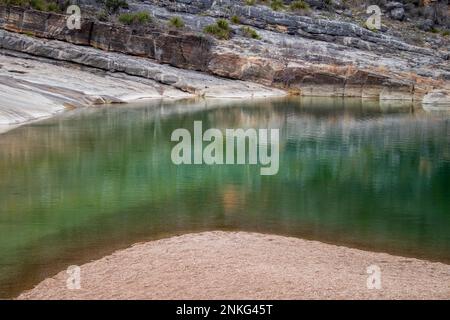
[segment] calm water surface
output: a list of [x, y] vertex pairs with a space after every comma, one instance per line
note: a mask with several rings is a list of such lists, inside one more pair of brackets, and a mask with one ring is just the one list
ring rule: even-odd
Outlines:
[[[450, 262], [450, 111], [427, 111], [397, 104], [390, 105], [346, 99], [300, 99], [291, 99], [225, 103], [218, 101], [182, 102], [175, 105], [156, 103], [130, 107], [112, 107], [75, 111], [54, 119], [34, 123], [0, 135], [0, 297], [11, 297], [72, 264], [80, 264], [136, 242], [195, 231], [212, 230], [244, 230], [295, 236], [356, 247]], [[280, 170], [276, 176], [260, 176], [258, 166], [209, 165], [175, 166], [170, 159], [171, 148], [175, 145], [169, 138], [175, 128], [193, 129], [193, 120], [203, 120], [203, 128], [280, 128]]]

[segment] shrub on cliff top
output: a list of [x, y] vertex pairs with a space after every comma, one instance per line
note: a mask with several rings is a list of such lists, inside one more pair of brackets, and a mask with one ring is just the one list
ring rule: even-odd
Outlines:
[[134, 17], [134, 15], [130, 13], [123, 13], [125, 14], [121, 14], [118, 18], [119, 22], [129, 25], [133, 23]]
[[284, 4], [282, 0], [272, 0], [270, 4], [270, 6], [274, 11], [278, 11], [284, 8]]
[[245, 0], [245, 4], [249, 6], [252, 6], [256, 4], [256, 0]]
[[217, 26], [222, 29], [225, 30], [229, 30], [229, 24], [227, 20], [223, 19], [218, 19], [216, 22]]
[[229, 22], [224, 19], [218, 19], [215, 24], [209, 25], [204, 28], [204, 32], [214, 35], [217, 38], [226, 40], [230, 38], [231, 30], [228, 23]]
[[146, 12], [139, 12], [135, 13], [125, 13], [120, 15], [118, 19], [121, 23], [129, 25], [134, 24], [145, 24], [151, 21], [151, 19], [150, 15]]
[[233, 24], [238, 24], [240, 23], [240, 19], [239, 16], [235, 15], [233, 15], [230, 20]]
[[30, 3], [30, 5], [33, 9], [41, 11], [45, 11], [47, 6], [46, 7], [46, 2], [43, 0], [31, 0]]
[[105, 22], [109, 21], [109, 17], [108, 13], [104, 10], [100, 11], [97, 15], [97, 19], [100, 21]]
[[430, 32], [435, 34], [439, 33], [439, 29], [438, 29], [434, 27], [433, 26], [430, 30]]
[[244, 36], [254, 39], [261, 39], [261, 38], [257, 32], [253, 29], [247, 26], [245, 26], [241, 28], [242, 33], [243, 31]]
[[0, 4], [6, 5], [19, 6], [27, 6], [29, 5], [29, 1], [27, 0], [0, 0]]
[[298, 0], [291, 2], [291, 4], [289, 5], [289, 9], [292, 11], [305, 10], [309, 10], [310, 6], [309, 8], [309, 4], [302, 0]]
[[35, 10], [49, 12], [56, 12], [60, 11], [60, 8], [58, 4], [53, 0], [49, 1], [43, 0], [0, 0], [0, 4], [12, 6], [18, 6], [22, 7], [31, 8]]
[[146, 12], [136, 12], [134, 16], [135, 22], [140, 23], [142, 24], [147, 23], [151, 21], [151, 19], [150, 15]]
[[[56, 2], [52, 1], [40, 0], [30, 0], [29, 2], [29, 6], [34, 9], [36, 10], [50, 12], [56, 12], [60, 10], [59, 6]], [[22, 3], [24, 2], [23, 0]]]
[[183, 28], [185, 25], [183, 19], [181, 17], [175, 16], [176, 17], [172, 17], [169, 21], [169, 25], [174, 27], [177, 28]]
[[59, 11], [59, 7], [58, 4], [54, 3], [48, 3], [47, 6], [47, 11], [51, 12], [55, 12]]

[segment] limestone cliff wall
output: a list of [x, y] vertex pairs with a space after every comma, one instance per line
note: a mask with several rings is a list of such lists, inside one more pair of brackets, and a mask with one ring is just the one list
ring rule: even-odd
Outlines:
[[[394, 38], [374, 33], [351, 24], [303, 17], [295, 17], [282, 13], [269, 13], [266, 8], [257, 8], [244, 11], [235, 7], [251, 26], [260, 26], [261, 41], [240, 36], [238, 30], [232, 29], [236, 36], [228, 41], [219, 41], [203, 34], [193, 25], [181, 30], [177, 30], [152, 24], [144, 27], [133, 27], [101, 22], [91, 18], [82, 19], [81, 30], [69, 30], [66, 26], [67, 16], [15, 7], [0, 6], [0, 28], [15, 33], [21, 33], [41, 38], [62, 41], [81, 47], [92, 47], [100, 50], [141, 57], [163, 64], [168, 64], [180, 69], [194, 70], [225, 78], [249, 81], [280, 88], [303, 95], [320, 96], [354, 96], [371, 98], [450, 103], [450, 67], [448, 52], [432, 50], [411, 45]], [[56, 45], [0, 33], [0, 47], [11, 50], [62, 60], [67, 56], [72, 57], [66, 61], [79, 63], [92, 62], [93, 54], [99, 62], [96, 66], [109, 71], [126, 71], [130, 74], [149, 78], [148, 69], [133, 62], [132, 66], [126, 62], [116, 69], [114, 59], [103, 59], [101, 51], [96, 53], [77, 49], [65, 54], [70, 48], [55, 49]], [[194, 18], [199, 26], [212, 21], [214, 14], [212, 3], [206, 8], [212, 12], [209, 16], [199, 16], [186, 5], [186, 15]], [[173, 14], [169, 9], [159, 7], [158, 15], [169, 17]], [[179, 8], [175, 8], [177, 15], [184, 14]], [[177, 82], [165, 79], [165, 83]], [[434, 98], [423, 99], [431, 94]], [[169, 5], [162, 1], [162, 7]], [[155, 7], [148, 7], [153, 13]]]
[[90, 46], [104, 50], [145, 57], [182, 68], [205, 71], [209, 59], [211, 43], [207, 38], [193, 33], [185, 32], [179, 32], [175, 30], [166, 31], [150, 26], [138, 28], [134, 28], [97, 21], [90, 19], [82, 19], [81, 30], [69, 30], [66, 25], [67, 15], [26, 9], [19, 7], [0, 6], [0, 27], [5, 30], [27, 34], [43, 38], [60, 40], [79, 45]]

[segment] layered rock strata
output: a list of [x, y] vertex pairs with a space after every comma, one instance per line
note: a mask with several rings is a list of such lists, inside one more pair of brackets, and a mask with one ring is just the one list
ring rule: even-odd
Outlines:
[[[407, 41], [382, 32], [372, 32], [354, 23], [273, 11], [265, 6], [246, 6], [242, 1], [232, 0], [215, 1], [203, 0], [181, 1], [156, 1], [130, 2], [130, 11], [147, 11], [154, 17], [152, 24], [128, 26], [110, 22], [101, 22], [89, 15], [83, 16], [80, 30], [69, 30], [66, 25], [67, 15], [45, 12], [10, 6], [0, 6], [0, 50], [11, 56], [25, 53], [34, 59], [45, 58], [44, 64], [70, 63], [100, 70], [118, 76], [131, 77], [145, 93], [137, 96], [164, 97], [164, 94], [154, 95], [147, 92], [158, 92], [162, 86], [172, 87], [181, 96], [180, 92], [198, 96], [243, 97], [283, 95], [283, 92], [269, 87], [281, 89], [287, 92], [308, 96], [346, 96], [387, 100], [419, 101], [425, 104], [441, 105], [450, 104], [450, 63], [448, 50], [438, 50], [412, 44]], [[240, 25], [231, 25], [233, 37], [229, 40], [218, 40], [201, 32], [205, 26], [214, 22], [220, 17], [229, 18], [239, 16]], [[128, 101], [122, 97], [132, 95], [112, 96], [96, 89], [97, 95], [90, 96], [78, 88], [69, 88], [77, 93], [65, 91], [68, 100], [77, 100], [91, 103]], [[7, 70], [2, 79], [4, 101], [28, 80], [18, 79]], [[181, 29], [168, 28], [165, 21], [179, 15], [187, 26]], [[241, 25], [251, 26], [258, 32], [260, 39], [251, 39], [241, 33]], [[72, 104], [59, 101], [58, 106]]]

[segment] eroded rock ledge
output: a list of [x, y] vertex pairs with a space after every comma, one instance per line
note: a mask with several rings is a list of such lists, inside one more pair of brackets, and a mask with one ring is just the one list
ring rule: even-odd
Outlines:
[[[0, 27], [4, 30], [0, 34], [0, 48], [63, 61], [69, 61], [114, 72], [119, 71], [135, 76], [151, 79], [196, 94], [202, 94], [201, 86], [193, 85], [193, 78], [200, 82], [204, 81], [200, 75], [208, 74], [225, 78], [247, 81], [288, 90], [302, 95], [319, 96], [355, 96], [387, 100], [391, 99], [440, 104], [450, 103], [450, 66], [448, 52], [415, 46], [387, 35], [375, 33], [348, 22], [334, 21], [274, 12], [267, 8], [245, 6], [232, 0], [217, 2], [200, 1], [136, 2], [130, 7], [150, 12], [160, 20], [176, 15], [182, 15], [188, 26], [182, 30], [173, 30], [153, 24], [143, 27], [133, 27], [101, 22], [93, 18], [84, 18], [80, 31], [71, 31], [66, 28], [66, 16], [15, 7], [0, 7]], [[219, 41], [200, 33], [203, 26], [214, 21], [219, 16], [229, 16], [237, 13], [242, 17], [244, 23], [259, 29], [262, 40], [248, 39], [238, 34], [229, 41]], [[185, 77], [185, 70], [199, 71], [195, 77]], [[174, 67], [169, 74], [166, 68], [163, 73], [161, 64], [168, 64]], [[196, 9], [201, 4], [202, 14]], [[210, 86], [203, 83], [203, 90]], [[21, 36], [16, 33], [23, 33], [28, 36]]]
[[[65, 109], [103, 104], [131, 102], [144, 99], [185, 99], [197, 96], [220, 98], [246, 98], [278, 96], [284, 95], [283, 91], [252, 83], [236, 80], [220, 79], [209, 75], [158, 64], [141, 58], [114, 53], [100, 52], [96, 49], [77, 46], [59, 41], [45, 41], [11, 33], [11, 41], [21, 45], [22, 51], [52, 57], [51, 59], [33, 56], [20, 52], [0, 49], [0, 132], [10, 129], [7, 125], [22, 123], [39, 118], [50, 116]], [[6, 31], [0, 30], [0, 37], [6, 37]]]

